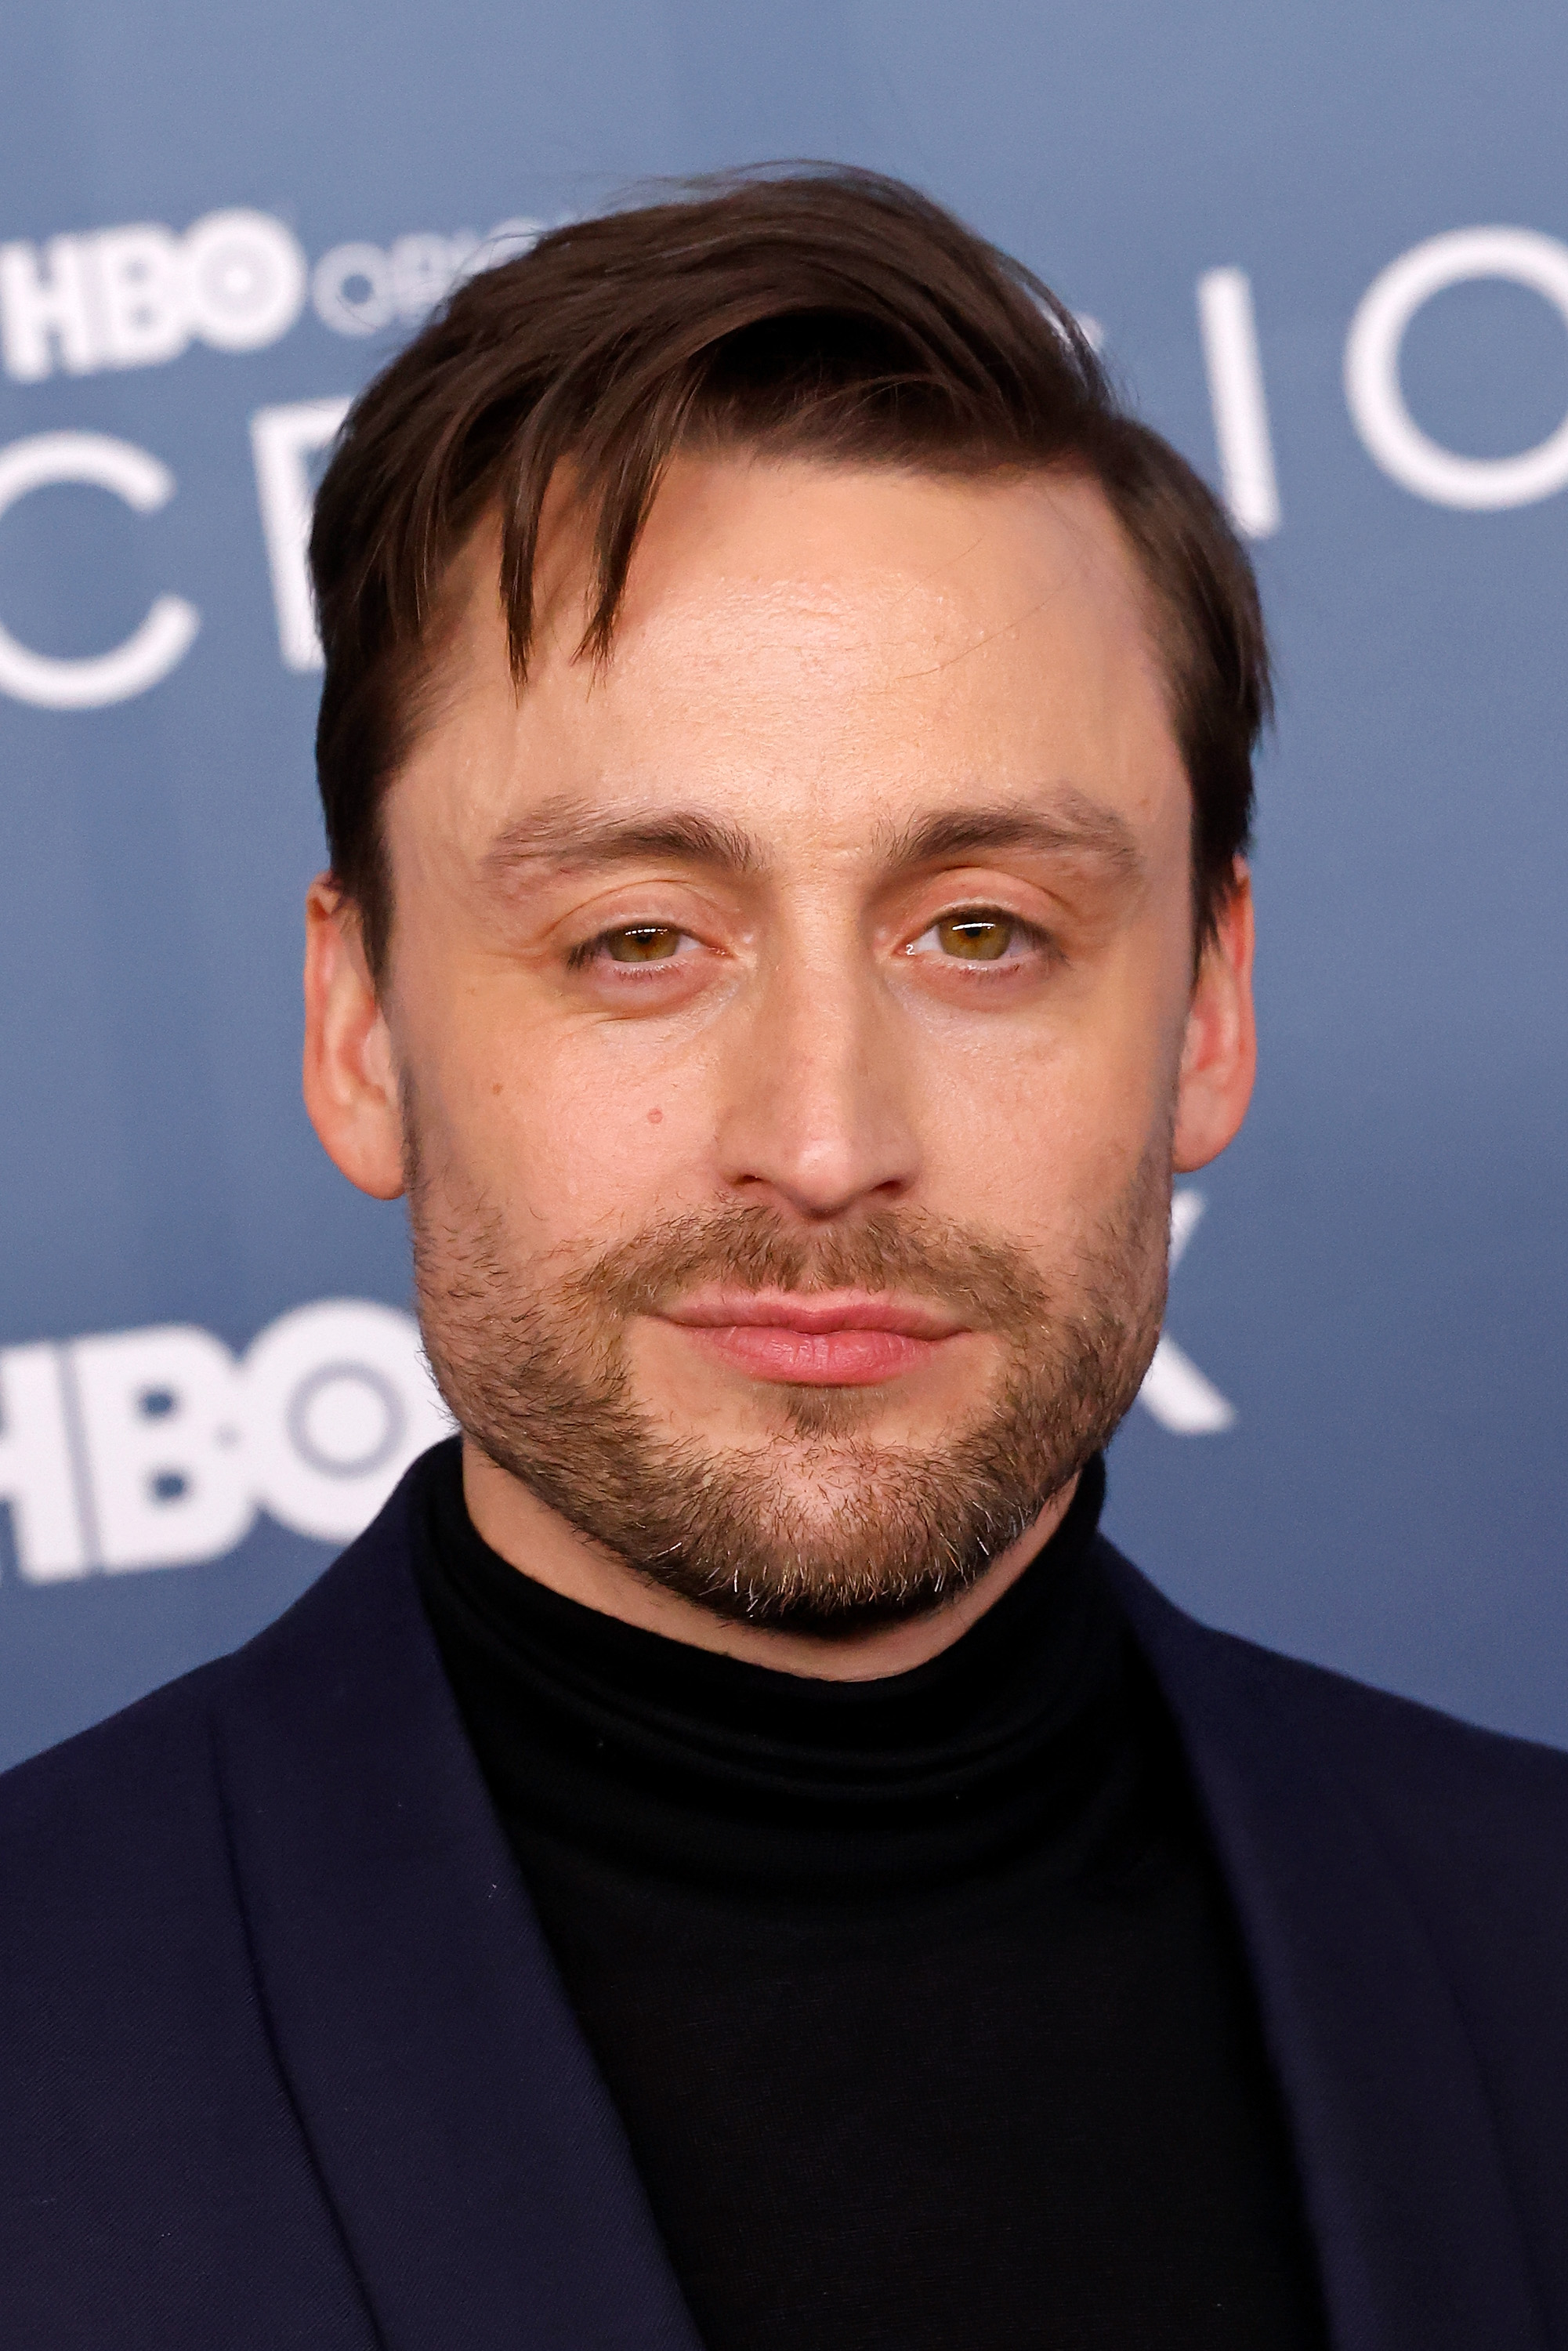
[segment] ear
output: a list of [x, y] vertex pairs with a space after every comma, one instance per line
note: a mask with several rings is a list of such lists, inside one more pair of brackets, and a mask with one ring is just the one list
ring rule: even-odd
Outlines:
[[404, 1190], [401, 1102], [390, 1031], [366, 961], [358, 914], [326, 873], [311, 883], [306, 907], [304, 1096], [308, 1114], [328, 1155], [352, 1184], [378, 1199], [393, 1199]]
[[1177, 1172], [1189, 1173], [1207, 1164], [1228, 1145], [1240, 1127], [1250, 1099], [1256, 1070], [1256, 1039], [1252, 988], [1254, 922], [1249, 874], [1244, 860], [1236, 860], [1233, 884], [1218, 912], [1213, 935], [1205, 946], [1189, 1005], [1177, 1085], [1174, 1160]]

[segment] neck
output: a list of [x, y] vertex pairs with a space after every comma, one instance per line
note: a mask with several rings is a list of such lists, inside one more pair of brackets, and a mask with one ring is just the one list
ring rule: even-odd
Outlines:
[[1049, 1502], [1030, 1529], [968, 1587], [915, 1618], [833, 1633], [808, 1632], [730, 1619], [660, 1586], [580, 1533], [465, 1437], [463, 1441], [463, 1489], [469, 1516], [479, 1537], [508, 1563], [563, 1596], [634, 1626], [697, 1647], [787, 1673], [830, 1681], [869, 1681], [912, 1670], [936, 1656], [962, 1636], [1009, 1588], [1055, 1531], [1073, 1499], [1076, 1476]]

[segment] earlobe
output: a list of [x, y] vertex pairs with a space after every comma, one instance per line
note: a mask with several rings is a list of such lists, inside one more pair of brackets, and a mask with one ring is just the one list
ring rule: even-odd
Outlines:
[[1249, 874], [1244, 861], [1237, 859], [1233, 883], [1218, 913], [1213, 935], [1204, 948], [1188, 1009], [1177, 1087], [1173, 1159], [1178, 1173], [1201, 1168], [1223, 1151], [1239, 1130], [1250, 1099], [1256, 1067], [1256, 1038], [1252, 987], [1254, 919]]
[[393, 1199], [403, 1191], [402, 1124], [395, 1061], [385, 1014], [365, 957], [357, 913], [328, 874], [312, 882], [306, 907], [304, 1096], [309, 1118], [329, 1156], [355, 1186], [379, 1199]]

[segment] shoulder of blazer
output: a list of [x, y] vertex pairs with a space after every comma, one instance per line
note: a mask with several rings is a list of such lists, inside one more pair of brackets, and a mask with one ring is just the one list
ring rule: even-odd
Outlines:
[[[217, 1750], [218, 1726], [255, 1663], [253, 1646], [177, 1680], [97, 1727], [0, 1776], [0, 2340], [14, 2345], [115, 2343], [133, 2351], [172, 2343], [222, 2342], [238, 2351], [304, 2341], [321, 2351], [372, 2351], [379, 2335], [282, 2076], [256, 1980], [251, 1940], [239, 1896]], [[299, 1604], [285, 1642], [311, 1646], [319, 1585]]]
[[1539, 1916], [1543, 1905], [1568, 1925], [1568, 1754], [1554, 1747], [1478, 1727], [1444, 1711], [1205, 1625], [1181, 1610], [1106, 1542], [1111, 1575], [1140, 1641], [1190, 1732], [1224, 1732], [1270, 1720], [1306, 1769], [1329, 1772], [1396, 1848], [1403, 1863], [1436, 1896], [1445, 1889], [1460, 1905], [1516, 1891]]
[[190, 1866], [195, 1848], [215, 1825], [220, 1799], [214, 1762], [214, 1729], [238, 1694], [287, 1660], [291, 1678], [319, 1677], [324, 1692], [346, 1667], [340, 1651], [345, 1611], [364, 1623], [371, 1591], [402, 1544], [399, 1491], [381, 1515], [285, 1612], [241, 1647], [180, 1677], [79, 1733], [0, 1773], [0, 1875], [40, 1886], [55, 1872], [81, 1885], [80, 1870], [89, 1858], [109, 1876], [96, 1880], [101, 1894], [123, 1873]]

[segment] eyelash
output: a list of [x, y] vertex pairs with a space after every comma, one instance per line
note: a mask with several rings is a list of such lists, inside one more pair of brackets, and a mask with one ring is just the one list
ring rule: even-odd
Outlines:
[[1020, 958], [1009, 951], [1015, 946], [1025, 947], [1047, 961], [1060, 960], [1060, 950], [1054, 937], [1039, 926], [1000, 906], [976, 904], [956, 905], [936, 915], [902, 952], [911, 956], [920, 941], [945, 924], [959, 924], [968, 921], [997, 922], [1006, 925], [1012, 934], [1008, 952], [993, 961], [951, 956], [943, 960], [967, 969], [979, 980], [1018, 967]]
[[[678, 924], [616, 924], [583, 941], [570, 950], [566, 957], [567, 968], [575, 971], [586, 970], [614, 939], [640, 930], [669, 930], [684, 940], [695, 936]], [[651, 960], [644, 964], [629, 963], [616, 966], [619, 970], [629, 972], [658, 970], [681, 958], [674, 956]]]
[[[912, 956], [918, 941], [943, 924], [975, 918], [1002, 921], [1011, 927], [1016, 941], [1049, 961], [1057, 959], [1059, 953], [1056, 942], [1047, 932], [998, 906], [958, 905], [936, 915], [901, 952]], [[601, 956], [613, 939], [642, 928], [672, 930], [682, 939], [695, 939], [679, 925], [616, 924], [580, 943], [567, 955], [567, 967], [573, 972], [586, 971]], [[967, 969], [975, 978], [983, 980], [1017, 966], [1019, 958], [1009, 955], [992, 963], [954, 956], [943, 959]], [[617, 963], [612, 967], [625, 976], [660, 972], [683, 958], [677, 955], [643, 963]]]

